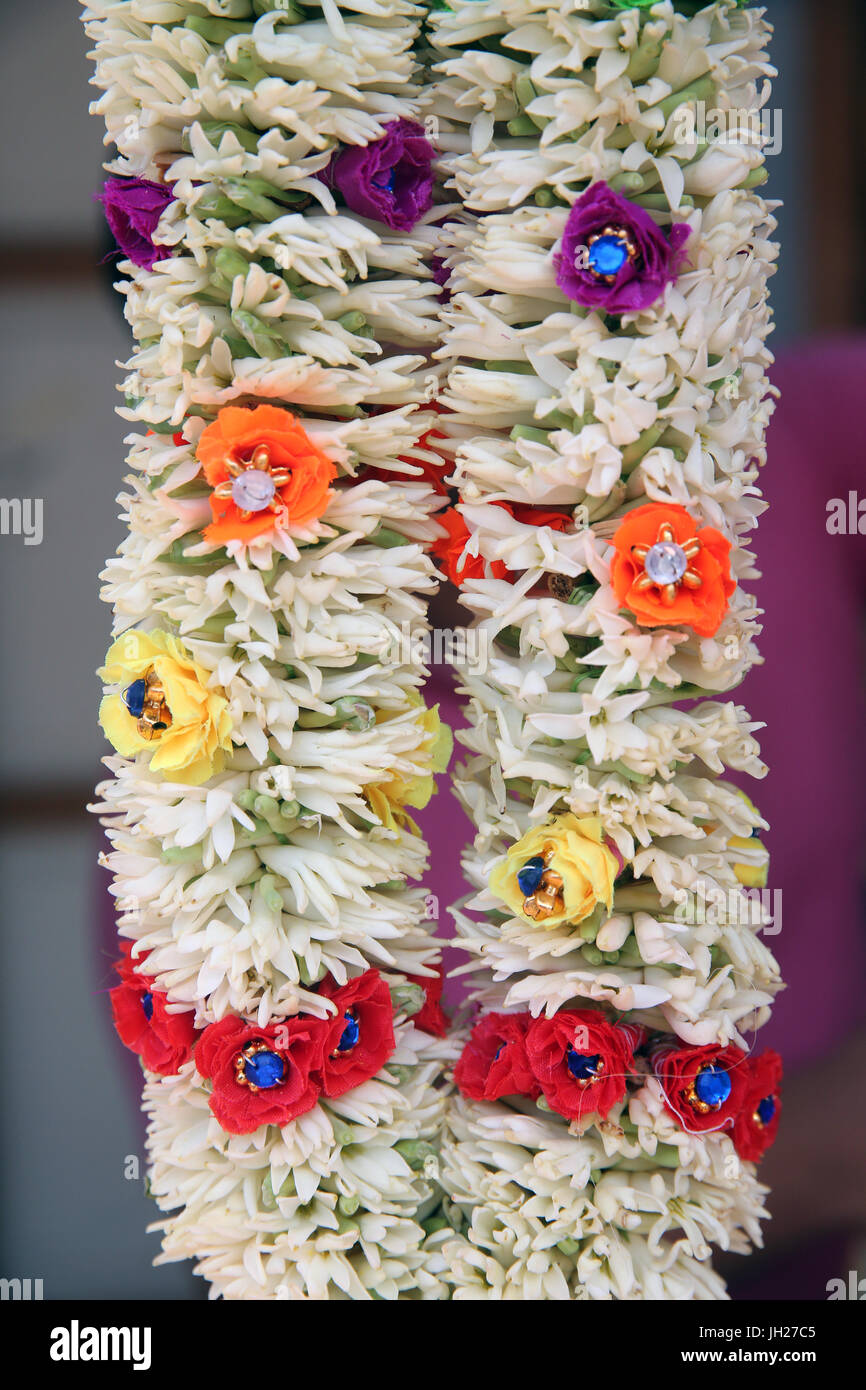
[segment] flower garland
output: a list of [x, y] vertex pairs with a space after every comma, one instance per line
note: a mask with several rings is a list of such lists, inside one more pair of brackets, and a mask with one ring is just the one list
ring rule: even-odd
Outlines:
[[[757, 485], [769, 415], [767, 279], [773, 268], [772, 211], [755, 190], [765, 180], [761, 144], [739, 129], [702, 138], [684, 121], [697, 102], [754, 118], [768, 94], [763, 12], [723, 0], [711, 4], [452, 0], [431, 16], [439, 79], [433, 89], [444, 168], [464, 207], [442, 230], [447, 293], [440, 358], [448, 370], [439, 446], [453, 461], [461, 497], [435, 550], [474, 616], [490, 659], [461, 669], [471, 725], [456, 788], [477, 829], [464, 867], [475, 892], [454, 912], [480, 1015], [465, 1038], [443, 1148], [443, 1182], [451, 1200], [445, 1276], [457, 1298], [698, 1299], [725, 1297], [709, 1262], [712, 1245], [743, 1252], [759, 1242], [764, 1193], [753, 1165], [774, 1138], [779, 1119], [781, 1062], [753, 1042], [780, 985], [778, 967], [760, 935], [766, 913], [743, 889], [767, 883], [761, 816], [726, 773], [765, 774], [748, 714], [727, 697], [754, 663], [758, 621], [748, 537], [763, 507]], [[707, 897], [724, 904], [709, 916], [700, 909]]]
[[93, 0], [86, 11], [108, 140], [118, 148], [101, 201], [121, 254], [122, 291], [135, 345], [125, 376], [123, 417], [135, 423], [123, 509], [129, 533], [103, 575], [117, 633], [103, 668], [102, 728], [116, 749], [100, 792], [123, 949], [111, 997], [117, 1032], [144, 1064], [151, 1193], [162, 1213], [163, 1259], [195, 1258], [214, 1295], [236, 1299], [441, 1297], [436, 1147], [444, 1108], [440, 959], [420, 887], [427, 849], [412, 817], [448, 760], [451, 736], [417, 693], [426, 673], [413, 657], [436, 576], [428, 551], [440, 532], [442, 459], [424, 441], [436, 417], [425, 410], [440, 291], [431, 273], [434, 151], [420, 123], [414, 46], [421, 12], [407, 0], [323, 0], [319, 6], [256, 0]]

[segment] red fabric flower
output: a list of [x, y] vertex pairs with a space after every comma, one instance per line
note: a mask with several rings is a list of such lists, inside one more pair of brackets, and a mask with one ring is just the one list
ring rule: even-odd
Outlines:
[[[742, 1109], [748, 1078], [747, 1053], [735, 1046], [710, 1046], [662, 1049], [654, 1055], [654, 1071], [662, 1085], [667, 1105], [683, 1128], [690, 1133], [713, 1131], [731, 1127]], [[707, 1100], [701, 1101], [701, 1093], [710, 1097], [715, 1086], [727, 1093], [721, 1102], [707, 1106]]]
[[135, 971], [131, 955], [131, 942], [123, 942], [121, 948], [124, 956], [114, 964], [121, 983], [109, 991], [115, 1028], [123, 1043], [139, 1055], [146, 1069], [162, 1075], [175, 1075], [192, 1054], [196, 1034], [193, 1009], [178, 1013], [166, 1011], [166, 993], [154, 989], [154, 980]]
[[537, 527], [546, 526], [559, 532], [567, 532], [573, 525], [573, 518], [571, 514], [531, 506], [527, 504], [505, 503], [500, 503], [520, 524], [533, 525]]
[[366, 1081], [380, 1070], [394, 1051], [393, 1008], [389, 989], [376, 970], [370, 970], [339, 987], [329, 976], [320, 986], [319, 993], [337, 1004], [337, 1014], [324, 1023], [324, 1043], [317, 1073], [323, 1093], [330, 1097], [339, 1096]]
[[463, 1095], [474, 1100], [495, 1100], [508, 1095], [528, 1095], [536, 1098], [540, 1089], [532, 1074], [526, 1052], [526, 1035], [530, 1018], [528, 1014], [511, 1015], [499, 1013], [490, 1013], [483, 1016], [475, 1026], [455, 1068], [453, 1080]]
[[415, 1027], [437, 1037], [446, 1037], [449, 1024], [449, 1017], [441, 1006], [441, 999], [443, 988], [443, 977], [440, 969], [434, 977], [407, 976], [408, 982], [421, 986], [425, 993], [425, 1002], [422, 1009], [410, 1019]]
[[[177, 447], [185, 446], [188, 442], [185, 437], [182, 430], [181, 431], [172, 432], [172, 442]], [[153, 430], [147, 430], [145, 435], [149, 437], [156, 435], [157, 432]]]
[[444, 526], [448, 534], [434, 542], [431, 548], [432, 552], [443, 564], [447, 577], [458, 588], [469, 579], [493, 577], [499, 580], [508, 574], [507, 566], [500, 561], [487, 562], [482, 556], [463, 556], [464, 547], [472, 535], [461, 513], [453, 507], [437, 516], [436, 520]]
[[750, 1058], [745, 1068], [746, 1083], [741, 1110], [734, 1123], [732, 1138], [739, 1156], [748, 1161], [758, 1161], [775, 1140], [781, 1112], [780, 1086], [783, 1072], [781, 1056], [773, 1050], [767, 1050], [755, 1058]]
[[[199, 1074], [214, 1082], [209, 1107], [224, 1129], [235, 1134], [250, 1133], [267, 1124], [283, 1125], [309, 1110], [316, 1104], [319, 1090], [312, 1077], [320, 1067], [327, 1026], [320, 1020], [296, 1017], [259, 1027], [235, 1015], [230, 1015], [204, 1029], [196, 1046], [195, 1061]], [[243, 1059], [245, 1045], [257, 1042], [266, 1044], [261, 1053], [245, 1054], [250, 1064], [246, 1069]], [[260, 1077], [266, 1084], [255, 1090], [249, 1082], [269, 1065], [271, 1074]], [[280, 1079], [273, 1081], [274, 1071], [281, 1072]], [[239, 1070], [247, 1080], [238, 1080]], [[256, 1056], [264, 1056], [262, 1063], [255, 1060]]]
[[[462, 556], [463, 549], [472, 534], [460, 512], [451, 507], [436, 518], [448, 530], [448, 537], [437, 540], [431, 547], [433, 554], [442, 561], [448, 578], [459, 587], [469, 578], [508, 578], [512, 572], [503, 561], [487, 561], [481, 556]], [[490, 504], [506, 510], [515, 520], [524, 525], [547, 526], [560, 532], [568, 531], [573, 524], [573, 517], [568, 513], [502, 501]]]
[[[447, 474], [453, 470], [453, 465], [449, 460], [438, 455], [437, 447], [434, 441], [447, 438], [443, 432], [435, 428], [430, 428], [420, 438], [417, 446], [437, 454], [437, 461], [423, 460], [401, 456], [401, 461], [411, 463], [422, 470], [423, 476], [439, 495], [448, 496], [450, 491], [444, 480]], [[428, 407], [439, 413], [448, 413], [435, 402]]]
[[[453, 464], [449, 459], [439, 456], [435, 441], [448, 437], [436, 427], [430, 427], [418, 440], [417, 447], [426, 449], [438, 455], [436, 461], [416, 458], [409, 455], [398, 455], [400, 462], [411, 464], [440, 496], [449, 496], [450, 489], [444, 480], [447, 474], [453, 470]], [[363, 474], [364, 480], [372, 478], [387, 482], [400, 481], [419, 481], [417, 472], [410, 477], [379, 467], [368, 467]], [[439, 414], [452, 414], [438, 400], [427, 404], [424, 408]], [[369, 406], [368, 413], [372, 415], [387, 414], [390, 406]]]
[[526, 1051], [531, 1069], [551, 1109], [570, 1120], [597, 1113], [603, 1117], [625, 1096], [627, 1076], [631, 1073], [634, 1049], [641, 1036], [636, 1030], [611, 1024], [598, 1012], [591, 1010], [560, 1011], [551, 1019], [541, 1018], [531, 1023], [526, 1039]]

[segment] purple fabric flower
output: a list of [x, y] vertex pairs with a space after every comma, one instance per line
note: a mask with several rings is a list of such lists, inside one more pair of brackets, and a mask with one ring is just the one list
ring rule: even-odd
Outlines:
[[664, 232], [644, 209], [615, 192], [604, 181], [592, 185], [572, 206], [563, 235], [561, 252], [555, 258], [557, 286], [569, 297], [585, 307], [600, 309], [613, 315], [647, 309], [658, 300], [667, 285], [676, 279], [683, 257], [683, 248], [691, 229], [684, 223], [674, 224]]
[[165, 185], [135, 177], [107, 179], [102, 195], [96, 195], [98, 201], [102, 202], [107, 222], [121, 252], [135, 264], [149, 270], [158, 261], [172, 255], [171, 247], [154, 245], [153, 236], [162, 213], [174, 197]]
[[438, 299], [444, 303], [451, 300], [451, 292], [448, 285], [451, 272], [443, 259], [437, 255], [432, 255], [431, 260], [432, 281], [439, 287]]
[[336, 154], [322, 176], [329, 185], [339, 190], [349, 208], [358, 214], [397, 230], [410, 231], [432, 204], [432, 164], [435, 152], [421, 125], [403, 118], [387, 123], [381, 138], [365, 146], [348, 146]]

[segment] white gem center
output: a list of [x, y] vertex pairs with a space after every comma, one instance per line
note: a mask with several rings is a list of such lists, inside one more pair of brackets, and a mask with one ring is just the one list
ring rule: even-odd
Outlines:
[[688, 560], [682, 547], [672, 542], [656, 542], [646, 555], [645, 566], [646, 573], [654, 583], [664, 586], [678, 583], [683, 577], [688, 566]]
[[270, 473], [259, 469], [249, 469], [240, 474], [232, 483], [232, 500], [242, 510], [252, 512], [261, 511], [269, 505], [273, 498], [276, 490], [274, 480]]

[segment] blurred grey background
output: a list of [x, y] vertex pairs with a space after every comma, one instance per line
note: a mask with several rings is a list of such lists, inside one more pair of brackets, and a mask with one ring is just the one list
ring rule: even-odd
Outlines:
[[[118, 362], [130, 351], [127, 329], [102, 258], [108, 248], [99, 207], [91, 198], [101, 185], [102, 123], [86, 111], [92, 96], [86, 41], [73, 0], [44, 0], [28, 5], [2, 0], [0, 112], [3, 206], [0, 216], [2, 497], [44, 499], [42, 544], [26, 546], [21, 535], [0, 535], [0, 588], [3, 594], [0, 879], [3, 907], [2, 1100], [2, 1277], [42, 1278], [45, 1298], [200, 1299], [206, 1290], [187, 1265], [150, 1268], [159, 1240], [144, 1228], [157, 1215], [141, 1184], [123, 1176], [129, 1155], [143, 1155], [138, 1069], [114, 1037], [104, 992], [110, 985], [105, 873], [95, 865], [101, 841], [98, 825], [85, 812], [105, 748], [95, 720], [99, 689], [93, 674], [108, 644], [109, 614], [98, 601], [98, 572], [123, 535], [114, 499], [124, 473], [124, 425], [114, 414]], [[849, 270], [857, 244], [855, 211], [840, 206], [833, 132], [856, 129], [857, 76], [845, 67], [842, 22], [856, 23], [857, 0], [827, 6], [812, 0], [770, 0], [767, 9], [778, 27], [773, 56], [782, 73], [771, 105], [784, 111], [783, 151], [771, 161], [770, 196], [784, 199], [781, 270], [773, 285], [779, 344], [819, 328], [843, 327], [855, 319]], [[829, 186], [834, 192], [832, 228], [823, 227], [826, 270], [820, 301], [808, 294], [811, 247], [818, 244], [814, 210]], [[818, 62], [831, 10], [837, 23], [830, 68]]]

